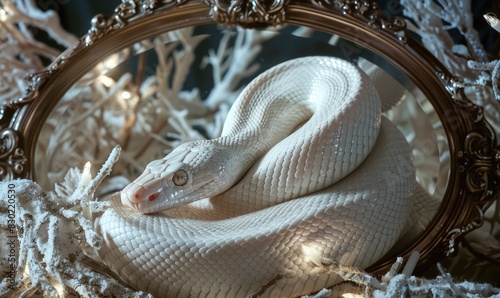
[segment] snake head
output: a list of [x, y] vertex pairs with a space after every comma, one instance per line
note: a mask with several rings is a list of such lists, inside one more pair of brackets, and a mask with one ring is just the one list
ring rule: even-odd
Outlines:
[[[217, 182], [228, 180], [220, 174], [226, 173], [224, 160], [227, 155], [206, 143], [187, 143], [176, 148], [164, 158], [150, 163], [141, 175], [122, 190], [121, 195], [121, 203], [143, 213], [152, 213], [172, 208], [220, 193], [226, 189], [218, 192], [216, 191], [226, 184]], [[214, 188], [212, 184], [217, 184], [220, 188]]]
[[[162, 206], [167, 202], [173, 202], [180, 201], [190, 189], [189, 185], [191, 178], [188, 172], [190, 172], [189, 165], [181, 162], [169, 162], [163, 159], [161, 160], [156, 160], [150, 163], [139, 177], [124, 188], [121, 193], [121, 199], [122, 203], [140, 212], [147, 213], [152, 213], [166, 208]], [[170, 189], [170, 197], [165, 199], [163, 195], [165, 189]]]

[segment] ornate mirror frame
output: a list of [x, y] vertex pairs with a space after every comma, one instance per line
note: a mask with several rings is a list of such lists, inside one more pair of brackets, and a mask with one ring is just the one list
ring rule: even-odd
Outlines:
[[[30, 75], [28, 79], [30, 83], [26, 96], [6, 104], [1, 108], [0, 121], [0, 179], [34, 178], [34, 168], [35, 144], [44, 123], [59, 100], [76, 81], [109, 54], [131, 45], [138, 40], [183, 27], [218, 23], [249, 28], [259, 28], [284, 24], [298, 25], [338, 35], [372, 51], [398, 67], [418, 86], [434, 107], [445, 129], [451, 157], [448, 185], [439, 210], [427, 229], [408, 247], [398, 254], [406, 259], [414, 251], [420, 251], [421, 257], [418, 269], [423, 270], [445, 255], [453, 254], [461, 237], [482, 224], [484, 211], [491, 205], [500, 190], [500, 153], [495, 132], [484, 118], [482, 107], [475, 105], [465, 97], [461, 84], [436, 59], [407, 33], [405, 21], [399, 18], [386, 19], [379, 10], [376, 3], [370, 0], [280, 0], [270, 1], [248, 0], [179, 0], [175, 1], [149, 0], [130, 0], [121, 3], [110, 18], [98, 14], [92, 21], [92, 28], [78, 43], [58, 57], [44, 72]], [[394, 260], [385, 258], [366, 270], [373, 273], [385, 273]]]

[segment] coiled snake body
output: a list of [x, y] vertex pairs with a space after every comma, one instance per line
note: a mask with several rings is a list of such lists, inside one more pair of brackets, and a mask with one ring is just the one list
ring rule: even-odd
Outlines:
[[242, 297], [257, 292], [272, 279], [277, 280], [264, 294], [270, 297], [287, 297], [310, 293], [334, 284], [339, 277], [321, 270], [318, 260], [325, 258], [348, 266], [367, 267], [386, 253], [399, 236], [411, 207], [410, 196], [415, 177], [409, 146], [397, 128], [380, 115], [380, 99], [369, 78], [359, 68], [343, 60], [327, 57], [306, 57], [285, 62], [261, 74], [246, 87], [231, 109], [220, 138], [183, 144], [163, 159], [150, 163], [143, 174], [121, 192], [121, 205], [117, 194], [112, 205], [95, 223], [105, 240], [99, 253], [106, 264], [131, 286], [159, 297]]

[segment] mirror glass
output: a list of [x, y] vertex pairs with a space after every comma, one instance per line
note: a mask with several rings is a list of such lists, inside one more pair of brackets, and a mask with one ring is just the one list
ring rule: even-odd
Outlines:
[[290, 59], [303, 56], [322, 55], [339, 57], [357, 64], [370, 75], [375, 76], [374, 82], [382, 98], [398, 96], [396, 105], [387, 107], [384, 113], [403, 132], [412, 148], [420, 187], [416, 193], [417, 201], [415, 208], [420, 211], [408, 233], [401, 245], [410, 242], [431, 220], [446, 189], [449, 173], [449, 150], [446, 134], [434, 108], [417, 86], [398, 68], [378, 55], [352, 42], [340, 37], [302, 27], [286, 26], [278, 29], [248, 30], [207, 25], [180, 29], [145, 39], [116, 53], [112, 53], [74, 84], [59, 101], [44, 125], [37, 144], [34, 170], [35, 180], [48, 190], [63, 179], [66, 172], [73, 167], [82, 168], [87, 161], [100, 166], [117, 143], [123, 150], [119, 161], [113, 168], [112, 176], [101, 191], [105, 193], [121, 190], [128, 182], [138, 176], [149, 162], [162, 157], [181, 143], [192, 140], [217, 137], [221, 133], [222, 125], [230, 107], [243, 87], [264, 70]]

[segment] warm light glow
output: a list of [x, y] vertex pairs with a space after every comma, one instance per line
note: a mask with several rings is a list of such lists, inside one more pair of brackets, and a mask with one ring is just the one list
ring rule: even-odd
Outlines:
[[65, 296], [64, 293], [64, 288], [62, 284], [58, 283], [57, 283], [53, 285], [56, 290], [58, 293], [59, 297], [63, 297]]
[[109, 88], [111, 87], [115, 84], [115, 80], [114, 80], [110, 77], [105, 75], [101, 75], [99, 78], [99, 81], [105, 86]]
[[119, 57], [117, 54], [113, 54], [115, 55], [112, 55], [104, 61], [102, 63], [103, 66], [105, 71], [108, 71], [113, 68], [117, 66], [119, 62]]
[[0, 8], [0, 21], [5, 21], [7, 18], [7, 12], [2, 8]]
[[90, 161], [89, 161], [85, 164], [84, 168], [84, 172], [89, 173], [90, 173], [91, 169], [92, 166]]
[[323, 266], [321, 261], [322, 259], [320, 252], [316, 249], [308, 245], [304, 244], [302, 245], [302, 249], [304, 253], [311, 262], [318, 266]]
[[120, 96], [117, 96], [117, 100], [121, 107], [125, 110], [129, 109], [130, 107], [135, 105], [138, 97], [136, 96], [132, 93], [128, 91], [122, 91], [120, 94]]
[[364, 298], [364, 296], [359, 294], [349, 293], [346, 293], [342, 294], [342, 297], [347, 298]]
[[25, 278], [29, 277], [30, 271], [28, 265], [26, 265], [23, 273], [23, 278]]
[[123, 91], [121, 95], [123, 99], [128, 100], [132, 97], [132, 94], [131, 93], [127, 91]]

